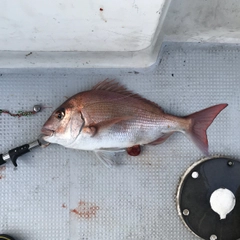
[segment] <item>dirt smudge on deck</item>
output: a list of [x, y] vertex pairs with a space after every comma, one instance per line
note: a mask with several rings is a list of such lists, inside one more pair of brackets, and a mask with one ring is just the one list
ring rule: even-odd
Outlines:
[[5, 174], [6, 166], [2, 166], [1, 168], [0, 166], [0, 180], [4, 178], [5, 178]]

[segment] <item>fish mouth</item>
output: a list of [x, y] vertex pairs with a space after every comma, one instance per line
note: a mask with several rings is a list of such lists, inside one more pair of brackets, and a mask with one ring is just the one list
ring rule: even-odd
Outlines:
[[41, 132], [44, 136], [48, 136], [49, 137], [53, 136], [54, 132], [54, 131], [43, 127], [41, 130]]

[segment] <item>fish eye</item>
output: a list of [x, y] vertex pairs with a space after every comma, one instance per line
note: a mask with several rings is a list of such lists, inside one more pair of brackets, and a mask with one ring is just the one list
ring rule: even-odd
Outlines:
[[60, 110], [56, 111], [55, 116], [57, 119], [62, 120], [64, 118], [65, 114], [65, 109], [61, 108], [63, 109], [58, 109]]

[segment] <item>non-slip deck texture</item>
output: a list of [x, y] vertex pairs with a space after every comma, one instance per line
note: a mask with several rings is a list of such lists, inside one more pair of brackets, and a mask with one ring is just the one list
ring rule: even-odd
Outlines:
[[[195, 240], [199, 239], [186, 229], [177, 214], [175, 196], [180, 177], [189, 165], [203, 157], [202, 153], [182, 133], [176, 133], [161, 145], [144, 147], [141, 155], [133, 158], [122, 153], [120, 165], [112, 169], [106, 168], [92, 152], [74, 150], [55, 145], [51, 145], [44, 149], [38, 148], [19, 158], [17, 170], [10, 162], [0, 169], [0, 232], [11, 234], [20, 240], [41, 240], [45, 239], [70, 240], [163, 240], [173, 239]], [[59, 70], [49, 69], [28, 70], [24, 69], [0, 69], [1, 92], [0, 97], [0, 108], [12, 111], [29, 110], [37, 103], [47, 107], [34, 116], [18, 118], [14, 118], [4, 114], [0, 115], [0, 152], [4, 153], [10, 149], [32, 141], [38, 137], [41, 127], [52, 111], [69, 97], [78, 92], [88, 90], [98, 82], [107, 78], [115, 79], [137, 93], [159, 104], [166, 112], [181, 116], [187, 115], [215, 104], [228, 103], [229, 105], [214, 121], [208, 130], [209, 150], [212, 155], [219, 154], [240, 158], [240, 47], [227, 45], [182, 44], [167, 43], [161, 50], [159, 65], [144, 71], [121, 69], [63, 69]]]

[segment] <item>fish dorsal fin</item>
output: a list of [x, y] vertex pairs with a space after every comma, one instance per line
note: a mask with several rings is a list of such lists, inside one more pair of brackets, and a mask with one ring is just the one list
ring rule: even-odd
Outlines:
[[143, 101], [146, 103], [152, 104], [153, 105], [157, 107], [162, 111], [163, 111], [161, 107], [157, 104], [149, 100], [144, 98], [138, 94], [134, 93], [135, 92], [130, 91], [124, 86], [114, 80], [111, 80], [107, 78], [103, 81], [95, 85], [92, 89], [93, 90], [100, 90], [112, 92], [118, 93], [122, 95], [138, 99]]

